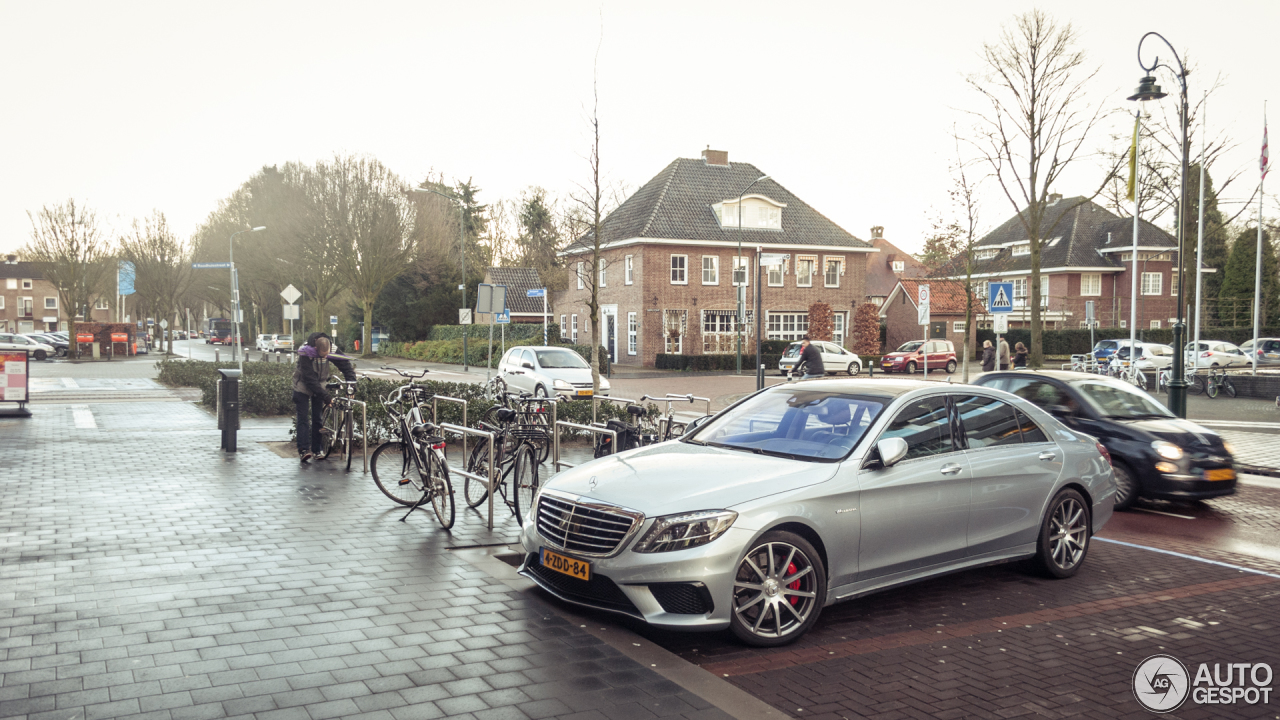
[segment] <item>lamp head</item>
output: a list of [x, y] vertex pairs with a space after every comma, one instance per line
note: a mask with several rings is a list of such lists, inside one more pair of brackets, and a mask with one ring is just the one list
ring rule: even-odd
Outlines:
[[267, 229], [266, 226], [260, 226], [252, 228], [251, 232], [256, 232], [263, 231]]
[[1126, 98], [1131, 101], [1138, 101], [1142, 102], [1150, 100], [1157, 100], [1167, 96], [1156, 82], [1156, 77], [1148, 75], [1143, 77], [1134, 95]]

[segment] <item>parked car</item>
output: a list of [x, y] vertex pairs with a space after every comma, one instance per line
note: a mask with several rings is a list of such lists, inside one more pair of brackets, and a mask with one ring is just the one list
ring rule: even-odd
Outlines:
[[268, 351], [273, 352], [293, 352], [293, 345], [292, 336], [288, 334], [276, 334], [271, 336], [271, 339], [268, 344]]
[[[512, 391], [526, 391], [538, 396], [564, 395], [578, 397], [588, 397], [592, 395], [593, 383], [589, 364], [577, 353], [569, 348], [549, 346], [512, 347], [499, 362], [498, 372]], [[610, 384], [606, 377], [600, 377], [600, 395], [609, 396]]]
[[[858, 375], [861, 371], [863, 365], [859, 356], [833, 342], [823, 341], [811, 341], [812, 344], [818, 347], [827, 374], [845, 372], [849, 375]], [[789, 345], [777, 365], [781, 375], [785, 375], [794, 369], [800, 355], [802, 347], [800, 342], [794, 342]]]
[[[1139, 343], [1136, 350], [1137, 358], [1137, 367], [1144, 371], [1157, 371], [1163, 368], [1171, 367], [1175, 350], [1170, 346], [1151, 343]], [[1130, 347], [1126, 346], [1120, 348], [1113, 354], [1113, 358], [1119, 361], [1121, 365], [1127, 367], [1129, 363], [1131, 351]]]
[[48, 345], [54, 348], [56, 356], [61, 357], [65, 357], [68, 353], [69, 343], [60, 336], [47, 333], [40, 333], [38, 334], [24, 334], [27, 338], [36, 342]]
[[904, 344], [895, 351], [884, 355], [881, 361], [883, 372], [903, 372], [912, 374], [925, 368], [927, 355], [927, 367], [930, 372], [943, 368], [947, 374], [955, 373], [957, 362], [953, 342], [945, 340], [930, 340], [928, 341], [912, 341]]
[[1012, 392], [1046, 410], [1072, 429], [1099, 438], [1112, 456], [1117, 486], [1116, 509], [1128, 508], [1138, 497], [1166, 499], [1204, 499], [1233, 494], [1237, 488], [1232, 449], [1215, 431], [1177, 417], [1145, 392], [1121, 380], [1088, 373], [1061, 371], [984, 373], [975, 380], [975, 384]]
[[1210, 341], [1200, 340], [1198, 348], [1194, 342], [1187, 342], [1186, 347], [1186, 356], [1185, 360], [1188, 366], [1202, 368], [1208, 367], [1212, 368], [1251, 365], [1251, 359], [1238, 347], [1232, 343], [1221, 341]]
[[0, 333], [0, 350], [22, 350], [27, 352], [30, 357], [40, 361], [46, 360], [50, 356], [56, 354], [55, 348], [49, 344], [38, 342], [21, 334]]
[[260, 334], [256, 336], [255, 345], [255, 349], [262, 352], [268, 352], [271, 348], [271, 344], [274, 339], [274, 336], [269, 334]]
[[1252, 363], [1255, 359], [1259, 367], [1280, 365], [1280, 338], [1258, 338], [1258, 350], [1254, 352], [1254, 343], [1252, 339], [1239, 346], [1240, 351], [1251, 359]]
[[1118, 350], [1129, 346], [1131, 341], [1127, 338], [1117, 339], [1101, 340], [1096, 343], [1092, 351], [1095, 359], [1099, 361], [1108, 360]]
[[563, 601], [628, 615], [656, 626], [684, 630], [730, 629], [744, 643], [769, 647], [794, 642], [812, 626], [826, 604], [945, 573], [1014, 559], [1033, 558], [1053, 578], [1071, 577], [1085, 560], [1091, 538], [1111, 517], [1115, 487], [1105, 448], [1093, 438], [1064, 426], [1043, 410], [1019, 397], [992, 389], [914, 381], [834, 379], [774, 386], [746, 397], [675, 441], [604, 456], [549, 478], [519, 536], [525, 555], [520, 572]]

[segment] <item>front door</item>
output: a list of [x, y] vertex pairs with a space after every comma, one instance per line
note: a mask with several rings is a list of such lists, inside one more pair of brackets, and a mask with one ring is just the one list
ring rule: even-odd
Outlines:
[[617, 340], [617, 319], [615, 315], [611, 314], [606, 316], [607, 320], [606, 330], [607, 348], [611, 363], [617, 362], [616, 352]]

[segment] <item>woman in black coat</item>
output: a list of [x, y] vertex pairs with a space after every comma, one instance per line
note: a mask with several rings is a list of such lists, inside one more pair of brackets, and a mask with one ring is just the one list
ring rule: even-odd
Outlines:
[[996, 354], [995, 348], [992, 345], [991, 341], [985, 340], [983, 347], [982, 366], [983, 372], [991, 372], [995, 370]]

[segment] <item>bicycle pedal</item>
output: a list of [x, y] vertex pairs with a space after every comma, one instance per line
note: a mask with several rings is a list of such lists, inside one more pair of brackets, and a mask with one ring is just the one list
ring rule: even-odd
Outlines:
[[400, 486], [403, 486], [411, 483], [413, 481], [412, 480], [408, 478], [404, 478], [399, 480], [397, 484]]

